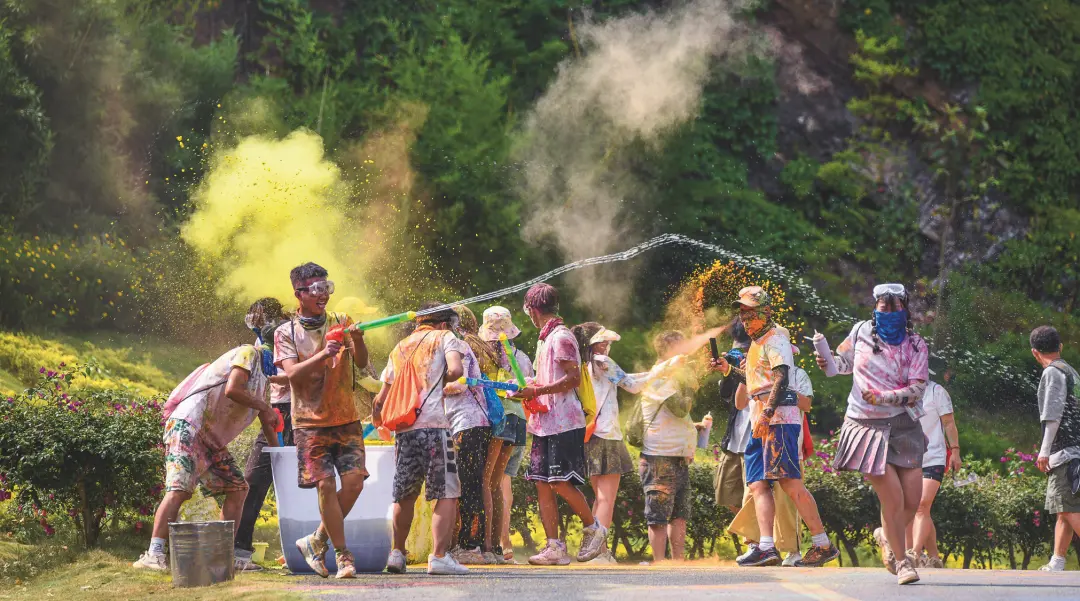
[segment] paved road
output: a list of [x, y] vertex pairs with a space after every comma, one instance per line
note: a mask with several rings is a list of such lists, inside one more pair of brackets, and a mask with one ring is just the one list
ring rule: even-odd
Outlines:
[[1080, 572], [1049, 574], [1036, 571], [922, 570], [920, 583], [900, 588], [884, 569], [806, 568], [669, 567], [537, 568], [525, 566], [480, 567], [467, 577], [426, 576], [421, 566], [411, 567], [408, 575], [364, 575], [352, 581], [323, 580], [316, 577], [295, 577], [296, 589], [315, 599], [339, 601], [353, 600], [452, 601], [460, 599], [510, 601], [554, 600], [651, 601], [736, 597], [756, 601], [859, 601], [930, 599], [948, 601], [986, 601], [1002, 599], [1049, 601], [1080, 599]]

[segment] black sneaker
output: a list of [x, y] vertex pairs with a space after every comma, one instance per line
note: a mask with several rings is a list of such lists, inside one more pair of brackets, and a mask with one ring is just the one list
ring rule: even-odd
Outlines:
[[810, 550], [799, 560], [795, 562], [795, 567], [820, 567], [839, 557], [840, 552], [834, 544], [827, 547], [812, 546]]
[[755, 547], [749, 555], [744, 556], [741, 560], [737, 560], [738, 565], [743, 567], [772, 566], [779, 565], [782, 559], [775, 547], [771, 548], [767, 550], [763, 550], [759, 547]]

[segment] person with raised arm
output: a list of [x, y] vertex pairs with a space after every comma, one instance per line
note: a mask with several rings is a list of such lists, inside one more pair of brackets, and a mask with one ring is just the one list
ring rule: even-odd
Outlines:
[[[882, 527], [875, 530], [874, 536], [881, 550], [883, 563], [889, 572], [896, 575], [898, 584], [909, 584], [919, 581], [919, 576], [912, 561], [905, 555], [906, 526], [913, 519], [922, 495], [922, 463], [927, 444], [918, 417], [928, 378], [928, 349], [926, 343], [913, 329], [908, 310], [908, 295], [904, 285], [891, 283], [876, 286], [873, 290], [874, 308], [872, 319], [857, 323], [837, 349], [833, 359], [839, 374], [852, 374], [853, 382], [834, 460], [834, 468], [862, 473], [868, 477], [881, 505]], [[824, 372], [827, 364], [826, 357], [816, 356], [817, 364]]]

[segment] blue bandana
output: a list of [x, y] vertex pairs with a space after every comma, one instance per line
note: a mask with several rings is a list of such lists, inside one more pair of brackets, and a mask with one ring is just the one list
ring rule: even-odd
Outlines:
[[876, 331], [879, 338], [886, 343], [892, 345], [898, 345], [904, 341], [907, 335], [906, 330], [908, 315], [906, 310], [891, 312], [884, 312], [874, 311], [874, 318]]

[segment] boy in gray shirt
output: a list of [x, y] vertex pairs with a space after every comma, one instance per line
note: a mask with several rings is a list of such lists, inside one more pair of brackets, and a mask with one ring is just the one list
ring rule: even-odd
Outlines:
[[1037, 400], [1043, 431], [1043, 437], [1037, 461], [1039, 469], [1048, 474], [1045, 508], [1048, 512], [1057, 514], [1053, 555], [1049, 563], [1040, 569], [1044, 571], [1064, 571], [1066, 553], [1074, 531], [1080, 533], [1080, 495], [1074, 494], [1069, 475], [1071, 464], [1080, 461], [1080, 409], [1078, 405], [1077, 390], [1080, 375], [1060, 357], [1062, 345], [1058, 332], [1051, 326], [1040, 326], [1031, 332], [1030, 341], [1033, 356], [1044, 369], [1040, 381]]

